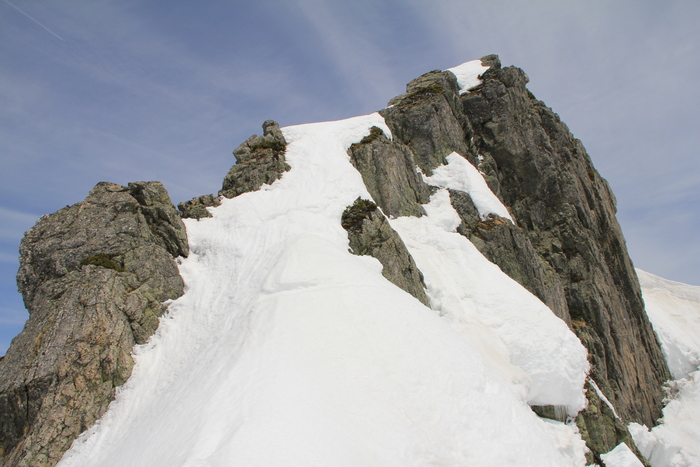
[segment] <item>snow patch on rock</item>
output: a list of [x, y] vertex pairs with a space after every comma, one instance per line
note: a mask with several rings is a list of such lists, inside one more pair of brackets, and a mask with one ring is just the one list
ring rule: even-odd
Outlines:
[[488, 186], [482, 175], [468, 160], [454, 151], [447, 158], [447, 164], [440, 166], [433, 170], [433, 175], [429, 177], [423, 175], [424, 181], [430, 185], [462, 191], [468, 193], [479, 213], [482, 220], [486, 220], [490, 215], [494, 214], [514, 222], [507, 209]]
[[481, 60], [472, 60], [446, 70], [452, 72], [457, 77], [457, 81], [460, 88], [460, 94], [467, 93], [472, 88], [482, 83], [480, 76], [490, 67], [486, 66], [483, 66]]

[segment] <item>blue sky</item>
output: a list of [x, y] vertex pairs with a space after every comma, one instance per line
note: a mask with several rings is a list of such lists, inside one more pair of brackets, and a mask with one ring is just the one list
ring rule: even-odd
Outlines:
[[230, 152], [271, 118], [285, 125], [346, 118], [379, 110], [413, 78], [432, 69], [444, 69], [490, 53], [500, 54], [503, 64], [521, 66], [531, 77], [530, 90], [555, 110], [583, 142], [601, 174], [610, 182], [618, 201], [618, 214], [635, 266], [673, 280], [700, 285], [700, 164], [699, 149], [700, 59], [700, 1], [419, 1], [415, 0], [291, 1], [206, 1], [1, 0], [0, 9], [0, 337], [2, 354], [27, 317], [16, 287], [17, 251], [21, 235], [42, 215], [82, 200], [98, 181], [162, 180], [175, 203], [216, 191], [234, 159]]

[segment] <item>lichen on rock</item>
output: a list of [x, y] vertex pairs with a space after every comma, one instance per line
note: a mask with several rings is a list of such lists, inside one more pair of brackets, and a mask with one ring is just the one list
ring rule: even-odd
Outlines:
[[347, 207], [342, 215], [341, 223], [348, 233], [351, 254], [368, 255], [378, 259], [383, 266], [382, 273], [388, 280], [412, 295], [428, 307], [429, 301], [425, 292], [423, 277], [399, 235], [391, 226], [375, 202], [358, 198], [353, 204]]
[[365, 185], [373, 198], [387, 215], [394, 217], [410, 215], [419, 216], [426, 214], [421, 204], [425, 204], [429, 201], [430, 189], [417, 171], [413, 153], [405, 145], [389, 140], [378, 127], [371, 127], [369, 135], [365, 137], [358, 143], [353, 144], [348, 151], [352, 165], [361, 173]]
[[185, 202], [178, 203], [178, 209], [182, 218], [193, 218], [198, 219], [212, 217], [211, 213], [207, 210], [207, 207], [216, 207], [220, 205], [221, 203], [220, 197], [210, 194], [197, 197]]
[[277, 123], [271, 120], [263, 123], [263, 136], [253, 135], [236, 149], [232, 152], [238, 161], [230, 170], [224, 179], [222, 187], [218, 194], [228, 198], [232, 198], [246, 192], [257, 191], [263, 184], [271, 184], [280, 178], [284, 172], [289, 171], [290, 167], [285, 160], [286, 141]]

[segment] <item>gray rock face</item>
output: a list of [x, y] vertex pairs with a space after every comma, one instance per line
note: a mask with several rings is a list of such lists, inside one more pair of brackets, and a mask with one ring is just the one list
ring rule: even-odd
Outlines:
[[407, 86], [407, 93], [393, 99], [388, 103], [392, 106], [380, 111], [390, 129], [395, 140], [409, 147], [415, 155], [416, 162], [425, 175], [431, 175], [433, 169], [445, 163], [446, 157], [454, 151], [467, 155], [468, 148], [462, 123], [457, 116], [461, 116], [461, 104], [456, 94], [458, 89], [455, 76], [448, 72], [431, 72], [410, 82]]
[[373, 202], [358, 198], [353, 205], [349, 206], [343, 214], [341, 220], [343, 227], [347, 230], [350, 243], [350, 251], [356, 255], [368, 255], [378, 259], [383, 266], [382, 275], [391, 282], [415, 297], [428, 307], [429, 302], [425, 292], [423, 277], [399, 235], [393, 229], [385, 217]]
[[500, 267], [502, 271], [518, 282], [550, 307], [553, 312], [570, 326], [571, 323], [564, 290], [557, 274], [535, 251], [525, 233], [507, 219], [492, 215], [486, 220], [481, 219], [476, 208], [468, 194], [457, 190], [450, 190], [451, 203], [459, 215], [462, 222], [457, 231], [468, 238], [486, 258]]
[[[395, 144], [404, 144], [414, 153], [416, 164], [428, 175], [454, 150], [481, 170], [490, 188], [508, 208], [515, 225], [497, 217], [481, 220], [468, 195], [455, 190], [451, 192], [452, 203], [462, 220], [459, 232], [469, 238], [485, 256], [544, 302], [575, 331], [589, 351], [593, 377], [616, 408], [624, 423], [634, 421], [652, 426], [661, 414], [663, 396], [661, 386], [670, 376], [655, 336], [645, 314], [639, 286], [615, 214], [615, 200], [607, 184], [595, 170], [583, 146], [553, 112], [526, 90], [528, 78], [522, 70], [512, 67], [502, 68], [497, 56], [486, 56], [481, 62], [492, 67], [483, 74], [483, 83], [460, 97], [454, 76], [449, 72], [430, 72], [407, 84], [407, 93], [390, 101], [391, 106], [381, 112], [392, 132]], [[619, 434], [599, 438], [589, 447], [604, 453], [624, 438]]]
[[287, 144], [277, 123], [269, 119], [263, 125], [264, 136], [253, 135], [236, 149], [232, 152], [237, 159], [237, 163], [233, 166], [225, 177], [222, 188], [218, 194], [228, 198], [232, 198], [246, 192], [256, 191], [264, 184], [271, 184], [280, 178], [284, 172], [290, 170], [290, 166], [285, 161], [284, 153]]
[[378, 127], [373, 127], [371, 133], [360, 142], [352, 145], [349, 152], [353, 166], [359, 171], [368, 190], [374, 200], [386, 214], [393, 217], [406, 216], [420, 216], [426, 213], [421, 205], [429, 202], [430, 190], [417, 172], [413, 154], [406, 146], [389, 140]]
[[670, 377], [656, 338], [646, 316], [636, 275], [626, 250], [625, 242], [615, 216], [615, 201], [608, 185], [595, 170], [581, 142], [573, 137], [566, 126], [556, 115], [525, 88], [528, 78], [520, 69], [508, 67], [486, 71], [483, 86], [462, 96], [465, 114], [473, 131], [470, 136], [481, 155], [489, 155], [496, 163], [500, 197], [546, 266], [546, 272], [555, 271], [563, 287], [574, 330], [589, 350], [593, 377], [624, 419], [652, 425], [661, 414], [662, 398], [661, 384]]
[[131, 373], [133, 362], [130, 354], [134, 344], [145, 343], [158, 326], [158, 318], [165, 311], [164, 301], [176, 298], [183, 293], [183, 284], [173, 257], [189, 253], [184, 225], [160, 182], [139, 182], [126, 187], [109, 183], [99, 183], [84, 201], [42, 218], [25, 235], [20, 247], [21, 259], [17, 280], [30, 316], [23, 331], [14, 340], [0, 366], [0, 461], [3, 466], [54, 466], [74, 439], [100, 417], [114, 398], [114, 389], [124, 383]]
[[221, 203], [219, 198], [210, 194], [197, 197], [185, 202], [179, 203], [178, 205], [178, 209], [182, 218], [192, 218], [199, 219], [212, 217], [211, 213], [205, 208], [210, 207], [218, 207]]

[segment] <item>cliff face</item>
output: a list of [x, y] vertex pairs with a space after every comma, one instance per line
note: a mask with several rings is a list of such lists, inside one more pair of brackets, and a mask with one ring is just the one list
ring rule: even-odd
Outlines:
[[[492, 190], [508, 208], [515, 225], [497, 216], [482, 220], [468, 195], [455, 190], [451, 192], [452, 203], [463, 221], [459, 231], [470, 239], [484, 255], [543, 301], [574, 330], [589, 351], [593, 378], [614, 405], [622, 419], [652, 425], [661, 415], [663, 393], [660, 387], [670, 376], [656, 337], [646, 316], [639, 286], [615, 213], [615, 199], [607, 183], [595, 170], [581, 142], [573, 137], [560, 118], [527, 90], [528, 76], [516, 67], [501, 68], [496, 56], [482, 58], [482, 64], [491, 67], [482, 75], [483, 83], [460, 96], [456, 78], [451, 72], [431, 72], [407, 84], [407, 93], [392, 100], [392, 106], [381, 112], [394, 134], [394, 143], [404, 143], [412, 151], [421, 170], [429, 174], [453, 151], [465, 157], [480, 170]], [[606, 452], [629, 435], [623, 433], [595, 441], [594, 451]], [[590, 413], [585, 410], [578, 423], [584, 429]]]
[[[661, 386], [670, 376], [655, 335], [645, 314], [639, 286], [615, 213], [615, 199], [607, 183], [594, 168], [581, 142], [573, 137], [564, 123], [525, 87], [529, 77], [516, 67], [502, 68], [496, 56], [482, 58], [482, 64], [491, 67], [482, 75], [483, 83], [460, 96], [456, 78], [451, 72], [431, 72], [407, 84], [407, 93], [390, 101], [391, 106], [381, 112], [394, 135], [394, 142], [404, 144], [413, 151], [417, 164], [424, 173], [431, 173], [453, 151], [467, 158], [483, 175], [492, 190], [508, 208], [516, 225], [496, 216], [482, 220], [467, 193], [452, 190], [450, 200], [463, 221], [459, 231], [470, 239], [484, 255], [549, 306], [555, 314], [567, 322], [588, 349], [592, 369], [591, 376], [614, 405], [622, 419], [652, 425], [661, 416], [662, 398]], [[594, 451], [605, 452], [629, 436], [611, 430], [605, 441], [594, 441]], [[583, 429], [590, 414], [585, 411], [578, 421]]]
[[[462, 222], [457, 231], [470, 240], [482, 254], [540, 299], [575, 332], [588, 350], [592, 378], [619, 413], [618, 420], [589, 384], [589, 406], [576, 420], [595, 460], [629, 437], [625, 425], [632, 420], [652, 426], [661, 413], [662, 383], [671, 377], [645, 313], [639, 285], [615, 216], [615, 200], [605, 180], [595, 170], [583, 146], [553, 112], [526, 90], [527, 75], [516, 67], [501, 68], [496, 55], [481, 60], [488, 67], [479, 86], [461, 94], [455, 75], [448, 71], [429, 72], [408, 84], [406, 94], [396, 97], [381, 113], [392, 133], [391, 139], [375, 126], [369, 136], [351, 146], [347, 153], [375, 202], [358, 199], [341, 218], [353, 254], [375, 256], [383, 266], [383, 276], [428, 305], [422, 275], [403, 242], [385, 217], [421, 216], [433, 190], [420, 174], [431, 175], [454, 151], [478, 168], [489, 186], [507, 208], [514, 222], [496, 215], [482, 216], [467, 192], [451, 189], [450, 199]], [[31, 317], [0, 364], [0, 445], [3, 465], [54, 465], [75, 437], [98, 419], [113, 398], [114, 390], [129, 377], [133, 363], [129, 353], [135, 343], [144, 343], [157, 327], [166, 300], [180, 296], [184, 289], [173, 258], [188, 255], [187, 237], [180, 217], [209, 217], [206, 207], [220, 205], [220, 198], [209, 194], [181, 204], [179, 216], [159, 182], [131, 183], [128, 187], [99, 183], [84, 201], [43, 218], [24, 236], [18, 283]], [[275, 182], [289, 169], [284, 156], [286, 144], [278, 125], [270, 120], [263, 125], [264, 135], [251, 137], [233, 152], [239, 161], [226, 176], [219, 196], [231, 198]], [[542, 415], [551, 408], [535, 408]]]
[[498, 192], [536, 252], [548, 275], [559, 279], [574, 330], [589, 350], [593, 377], [624, 419], [652, 425], [661, 414], [661, 384], [670, 377], [656, 338], [646, 315], [637, 278], [628, 255], [622, 233], [615, 217], [615, 199], [608, 185], [595, 170], [581, 142], [573, 137], [559, 117], [526, 90], [527, 76], [517, 68], [492, 68], [484, 74], [484, 85], [461, 98], [473, 132], [471, 136], [480, 155], [494, 161]]
[[20, 246], [21, 258], [18, 284], [30, 316], [22, 333], [15, 338], [0, 366], [0, 462], [5, 466], [54, 466], [74, 439], [100, 417], [114, 397], [114, 390], [129, 378], [133, 364], [131, 352], [134, 345], [144, 343], [157, 328], [159, 316], [165, 311], [164, 301], [176, 298], [183, 293], [183, 284], [173, 257], [189, 254], [184, 226], [160, 182], [141, 182], [125, 187], [109, 183], [99, 183], [84, 201], [42, 218], [26, 234]]

